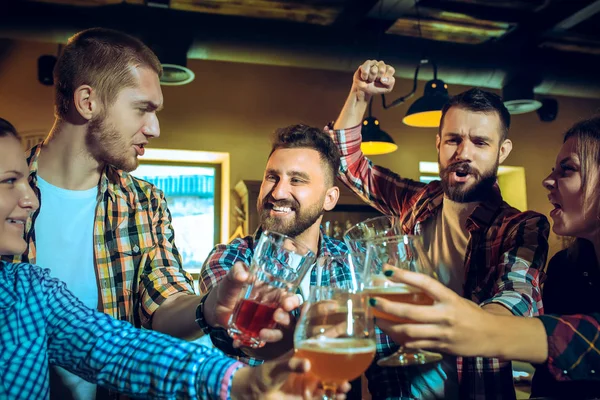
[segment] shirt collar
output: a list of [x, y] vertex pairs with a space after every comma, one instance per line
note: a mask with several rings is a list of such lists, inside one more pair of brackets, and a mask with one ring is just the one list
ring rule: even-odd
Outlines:
[[17, 300], [18, 297], [14, 290], [17, 286], [13, 282], [14, 277], [17, 273], [16, 268], [18, 268], [18, 264], [13, 264], [0, 260], [0, 288], [2, 291], [2, 296], [0, 296], [0, 309], [7, 309], [13, 306]]
[[[497, 210], [499, 209], [503, 202], [500, 190], [498, 185], [494, 184], [487, 197], [484, 201], [480, 202], [467, 219], [466, 227], [469, 231], [482, 229], [491, 225], [497, 214]], [[425, 188], [429, 191], [429, 199], [426, 206], [426, 210], [419, 219], [420, 223], [436, 215], [443, 203], [444, 194], [440, 181], [434, 181]]]

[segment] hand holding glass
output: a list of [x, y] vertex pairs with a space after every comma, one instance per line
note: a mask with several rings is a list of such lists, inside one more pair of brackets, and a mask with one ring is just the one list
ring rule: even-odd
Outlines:
[[[422, 273], [437, 279], [437, 274], [423, 248], [421, 237], [409, 235], [400, 235], [373, 239], [367, 243], [364, 295], [371, 297], [381, 297], [391, 301], [409, 303], [419, 305], [433, 305], [434, 301], [431, 297], [419, 289], [402, 283], [391, 282], [384, 274], [386, 265], [415, 272]], [[420, 350], [414, 351], [405, 349], [401, 345], [397, 352], [378, 361], [379, 366], [404, 366], [437, 362], [443, 358], [440, 354]], [[410, 322], [390, 314], [385, 313], [373, 308], [373, 313], [375, 317], [399, 323], [405, 323]]]
[[234, 339], [240, 341], [242, 346], [257, 348], [264, 346], [265, 342], [260, 340], [259, 334], [262, 329], [273, 329], [276, 324], [273, 318], [273, 314], [279, 307], [283, 299], [294, 292], [315, 259], [314, 254], [304, 245], [287, 236], [274, 232], [264, 231], [256, 245], [249, 272], [250, 276], [249, 280], [242, 292], [229, 322], [228, 333]]

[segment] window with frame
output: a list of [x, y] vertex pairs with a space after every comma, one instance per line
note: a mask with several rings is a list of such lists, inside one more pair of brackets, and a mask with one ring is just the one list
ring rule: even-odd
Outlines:
[[223, 211], [229, 208], [229, 179], [229, 153], [219, 153], [195, 151], [156, 149], [146, 149], [146, 154], [140, 161], [140, 165], [131, 175], [149, 182], [164, 192], [172, 219], [172, 224], [175, 235], [175, 243], [182, 257], [183, 267], [196, 278], [207, 256], [216, 244], [221, 243], [227, 234], [228, 226], [228, 213]]

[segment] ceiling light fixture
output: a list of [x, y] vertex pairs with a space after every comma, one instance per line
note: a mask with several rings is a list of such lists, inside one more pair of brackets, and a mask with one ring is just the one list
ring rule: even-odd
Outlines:
[[395, 100], [386, 105], [385, 95], [382, 95], [383, 108], [388, 109], [394, 107], [403, 103], [414, 95], [416, 91], [419, 71], [421, 66], [427, 64], [431, 64], [433, 68], [433, 80], [430, 80], [426, 83], [423, 96], [415, 101], [409, 108], [402, 122], [407, 125], [415, 127], [438, 127], [441, 119], [441, 111], [443, 107], [449, 99], [448, 86], [445, 82], [437, 78], [437, 66], [435, 62], [427, 59], [422, 59], [416, 68], [413, 80], [413, 87], [410, 93]]
[[371, 113], [373, 98], [371, 98], [368, 108], [368, 117], [363, 120], [361, 130], [362, 137], [361, 150], [365, 155], [378, 155], [391, 153], [395, 151], [398, 147], [389, 134], [382, 130], [378, 119], [372, 116], [372, 111]]

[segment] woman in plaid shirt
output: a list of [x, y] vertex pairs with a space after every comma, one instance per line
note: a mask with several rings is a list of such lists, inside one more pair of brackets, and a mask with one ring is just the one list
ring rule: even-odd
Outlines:
[[532, 396], [571, 399], [575, 396], [579, 399], [596, 398], [600, 396], [600, 301], [598, 289], [600, 284], [600, 206], [598, 201], [600, 176], [600, 116], [575, 124], [566, 134], [553, 171], [542, 183], [549, 192], [548, 197], [554, 208], [550, 215], [554, 222], [553, 231], [558, 235], [576, 237], [571, 247], [558, 253], [550, 260], [543, 295], [546, 314], [540, 317], [522, 318], [494, 315], [483, 311], [476, 304], [458, 296], [454, 292], [426, 276], [396, 269], [387, 273], [394, 279], [420, 288], [437, 300], [433, 307], [412, 306], [407, 304], [397, 304], [378, 298], [375, 307], [403, 318], [408, 318], [421, 324], [396, 325], [387, 332], [393, 331], [393, 338], [402, 342], [409, 348], [427, 348], [463, 356], [478, 356], [520, 360], [538, 364], [532, 386]]
[[[0, 261], [0, 374], [0, 399], [46, 399], [50, 398], [49, 381], [49, 365], [58, 365], [86, 380], [133, 397], [172, 399], [227, 399], [232, 398], [301, 399], [311, 395], [317, 382], [303, 373], [310, 369], [310, 364], [302, 359], [286, 357], [252, 368], [224, 356], [220, 351], [197, 344], [183, 341], [157, 332], [137, 329], [127, 322], [114, 319], [107, 315], [87, 307], [68, 290], [65, 284], [49, 276], [49, 271], [27, 263], [18, 264]], [[38, 208], [39, 202], [28, 183], [28, 171], [14, 127], [0, 117], [0, 221], [0, 256], [23, 253], [27, 245], [23, 238], [24, 226], [31, 213]]]

